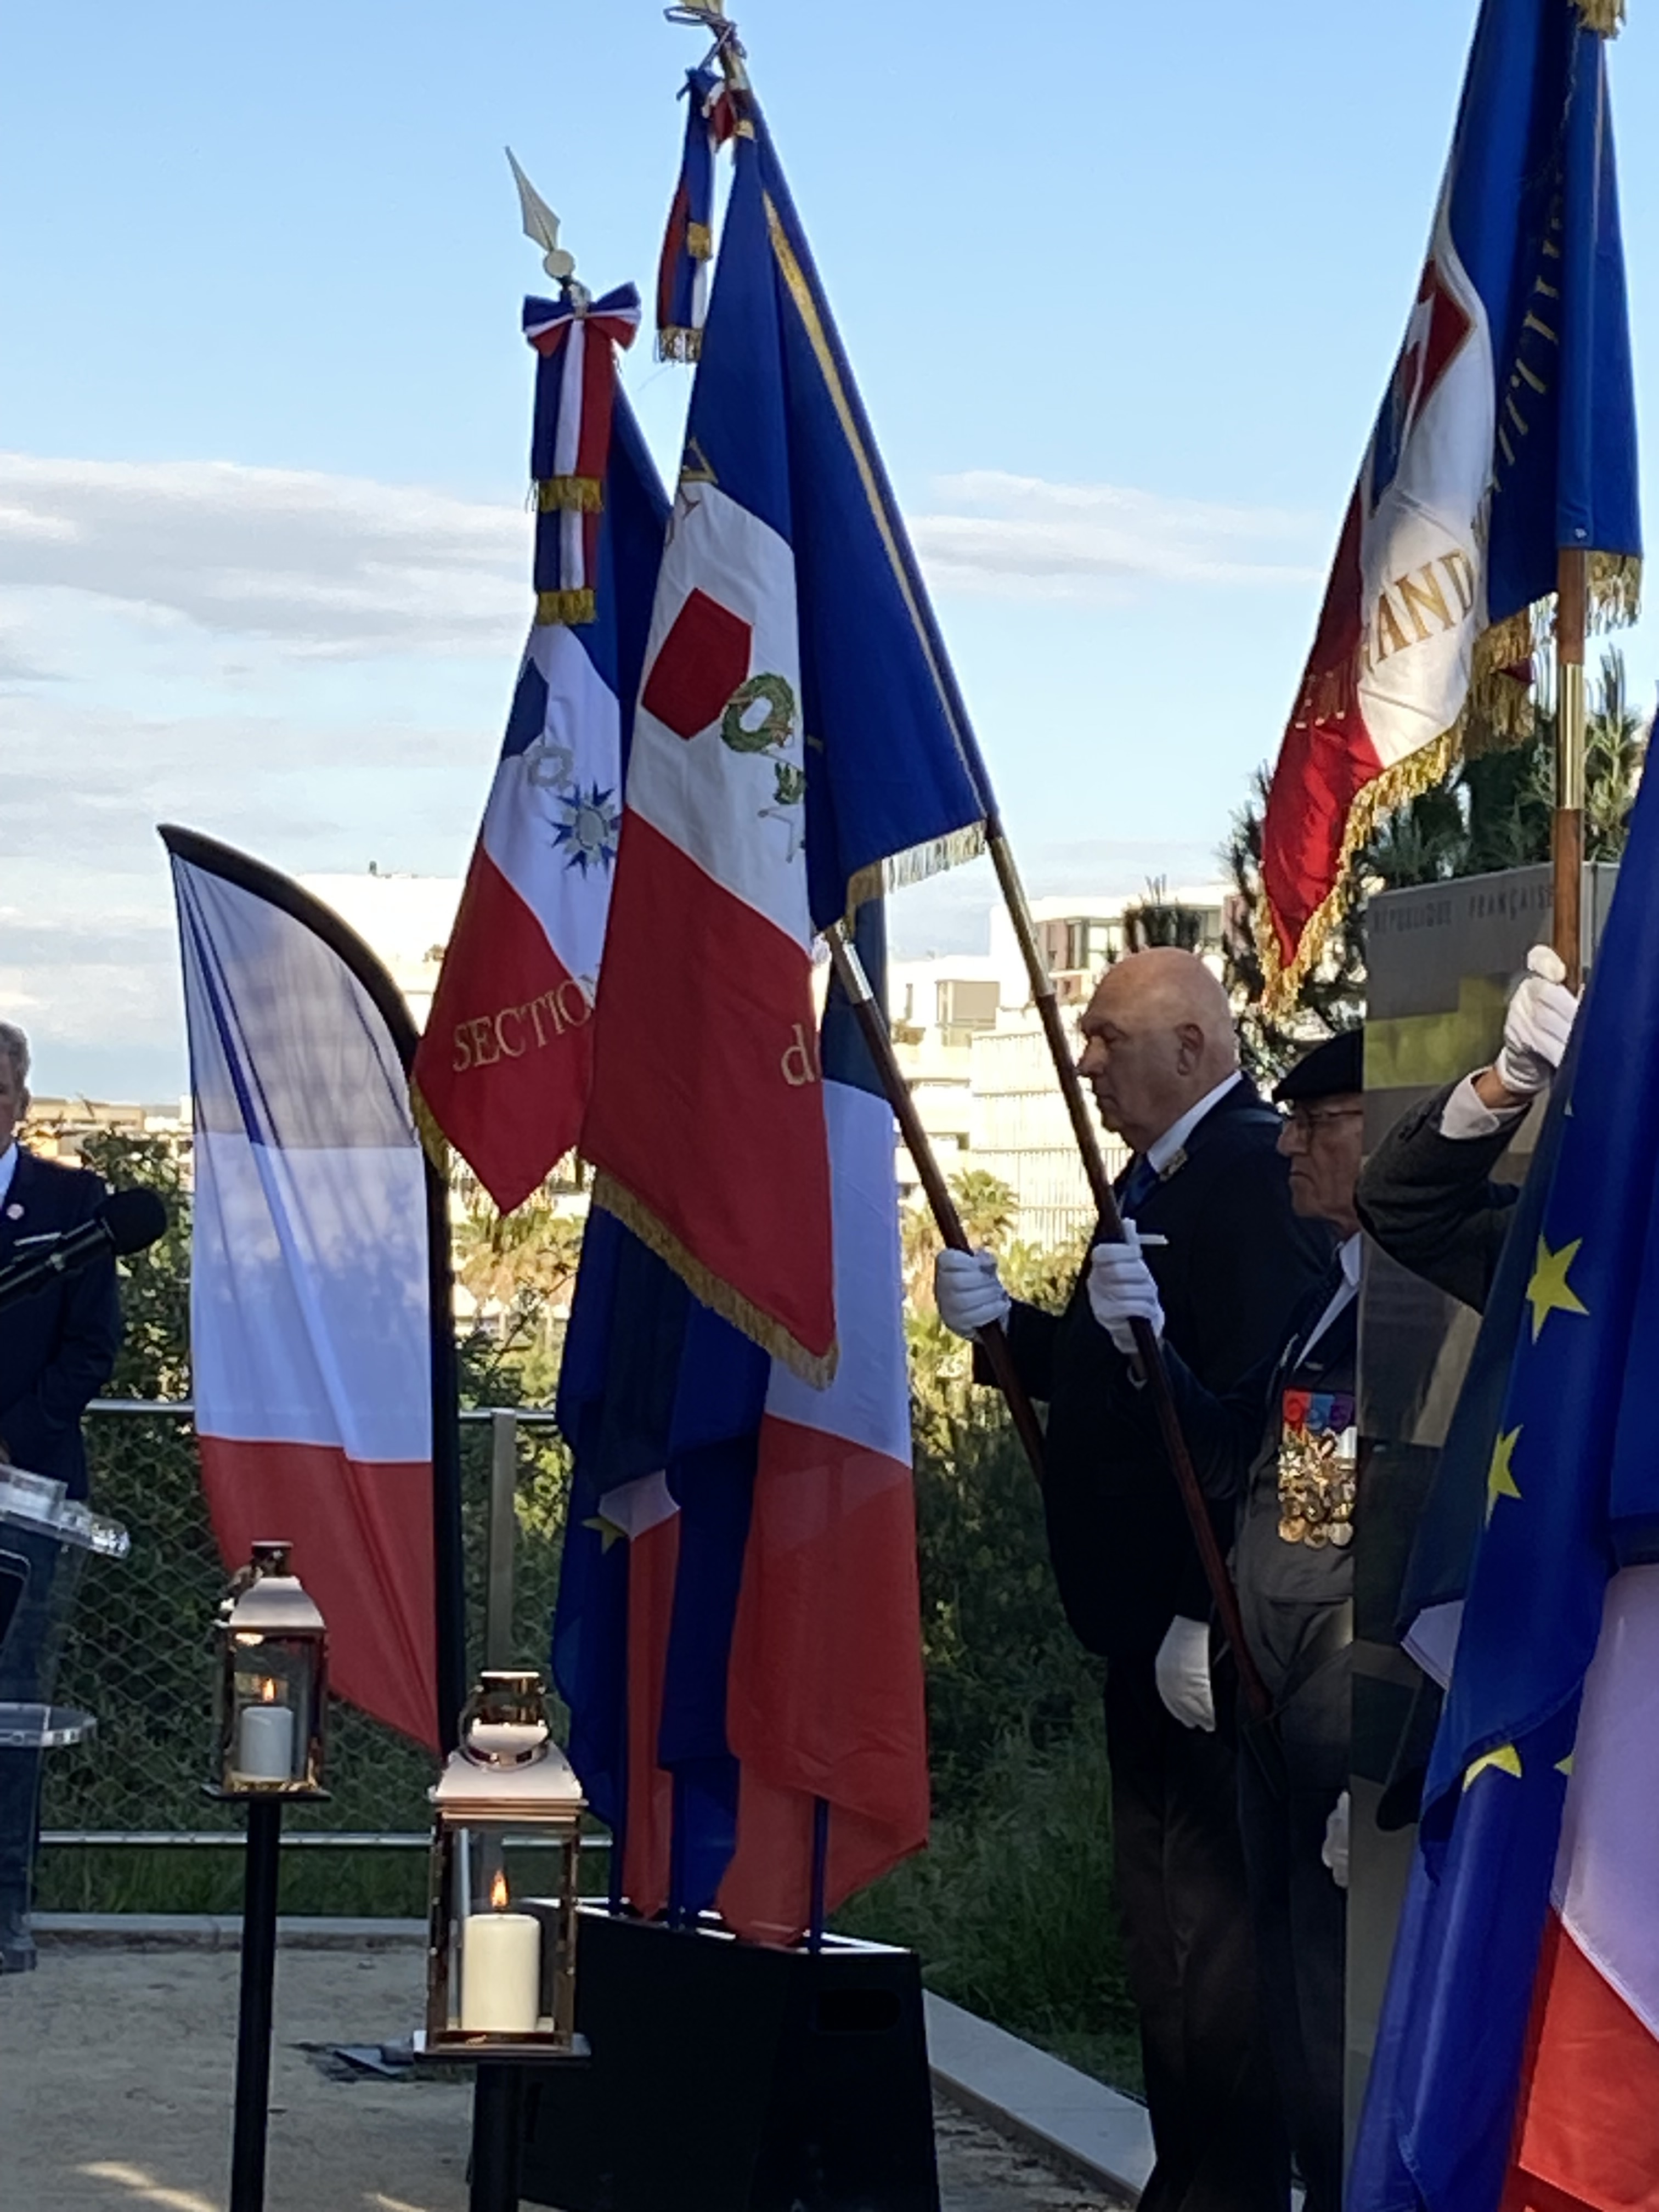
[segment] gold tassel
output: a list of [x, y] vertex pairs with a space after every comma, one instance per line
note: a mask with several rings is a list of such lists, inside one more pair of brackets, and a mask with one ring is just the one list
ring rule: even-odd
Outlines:
[[595, 593], [591, 587], [538, 592], [536, 596], [536, 623], [540, 626], [568, 625], [574, 626], [593, 623], [596, 617]]
[[701, 358], [702, 334], [701, 329], [669, 325], [659, 331], [657, 341], [657, 356], [661, 361], [696, 364]]
[[561, 475], [536, 482], [537, 507], [539, 514], [564, 513], [597, 514], [603, 510], [603, 489], [599, 479], [573, 475]]
[[813, 1388], [826, 1389], [836, 1372], [838, 1349], [834, 1343], [825, 1355], [813, 1355], [794, 1340], [782, 1326], [697, 1261], [660, 1221], [607, 1171], [598, 1170], [592, 1185], [592, 1201], [618, 1219], [686, 1284], [693, 1295]]
[[1578, 14], [1586, 28], [1610, 39], [1617, 36], [1626, 17], [1626, 0], [1576, 0]]
[[686, 236], [686, 249], [690, 257], [698, 260], [707, 260], [711, 258], [713, 251], [712, 232], [708, 225], [695, 222], [688, 222]]
[[408, 1087], [412, 1118], [423, 1150], [435, 1171], [447, 1181], [450, 1173], [451, 1159], [449, 1146], [419, 1087], [411, 1080]]

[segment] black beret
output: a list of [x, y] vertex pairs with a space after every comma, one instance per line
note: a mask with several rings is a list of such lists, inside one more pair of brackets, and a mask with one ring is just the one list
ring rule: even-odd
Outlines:
[[1354, 1027], [1325, 1041], [1304, 1054], [1279, 1081], [1272, 1094], [1275, 1103], [1288, 1104], [1338, 1095], [1357, 1093], [1364, 1090], [1364, 1028]]

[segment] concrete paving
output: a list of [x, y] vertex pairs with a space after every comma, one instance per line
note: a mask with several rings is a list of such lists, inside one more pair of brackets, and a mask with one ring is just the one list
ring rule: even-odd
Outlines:
[[957, 2102], [1061, 2166], [1124, 2201], [1133, 2202], [1150, 2177], [1155, 2159], [1146, 2107], [992, 2024], [929, 1993], [925, 1997], [929, 2056], [934, 2082]]
[[[210, 1949], [178, 1929], [155, 1931], [159, 1948], [140, 1949], [85, 1940], [49, 1945], [35, 1974], [0, 1978], [0, 2212], [224, 2212], [239, 1961], [230, 1940]], [[331, 2079], [299, 2045], [387, 2042], [415, 2024], [421, 1999], [422, 1952], [405, 1937], [370, 1948], [288, 1944], [278, 1956], [268, 2212], [464, 2212], [471, 2090], [462, 2083]], [[1104, 2212], [1121, 2197], [1087, 2185], [965, 2111], [942, 2104], [938, 2136], [945, 2212]]]

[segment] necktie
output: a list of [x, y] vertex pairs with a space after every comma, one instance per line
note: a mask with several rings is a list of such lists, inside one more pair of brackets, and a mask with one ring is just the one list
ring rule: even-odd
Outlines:
[[1142, 1154], [1133, 1161], [1118, 1194], [1120, 1211], [1127, 1217], [1133, 1218], [1145, 1198], [1158, 1185], [1158, 1175], [1147, 1157]]

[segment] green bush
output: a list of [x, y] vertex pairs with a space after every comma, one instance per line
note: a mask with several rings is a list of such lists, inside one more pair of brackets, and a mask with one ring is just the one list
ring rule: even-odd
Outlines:
[[921, 1954], [927, 1984], [940, 1994], [1123, 2087], [1138, 2089], [1140, 2077], [1133, 2009], [1127, 1990], [1110, 1881], [1108, 1782], [1102, 1731], [1082, 1724], [1042, 1751], [1012, 1736], [998, 1744], [980, 1771], [975, 1790], [937, 1818], [930, 1848], [844, 1908], [836, 1923], [844, 1932], [908, 1946]]

